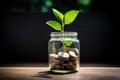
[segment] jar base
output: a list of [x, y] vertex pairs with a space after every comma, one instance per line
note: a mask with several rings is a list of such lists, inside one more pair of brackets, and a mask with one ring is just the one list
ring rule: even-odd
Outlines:
[[73, 73], [77, 72], [77, 70], [51, 70], [52, 73], [62, 74]]

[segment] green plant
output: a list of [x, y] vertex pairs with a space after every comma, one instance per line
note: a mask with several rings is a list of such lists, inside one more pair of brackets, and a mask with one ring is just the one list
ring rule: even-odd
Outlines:
[[[47, 24], [52, 27], [52, 28], [56, 30], [61, 31], [61, 32], [64, 36], [65, 29], [64, 31], [64, 26], [72, 23], [76, 18], [79, 12], [78, 10], [71, 10], [67, 12], [64, 14], [63, 14], [59, 11], [55, 9], [52, 9], [53, 12], [56, 17], [59, 21], [60, 22], [52, 20], [46, 22], [46, 24]], [[65, 41], [65, 40], [61, 42], [63, 42], [64, 52], [66, 47], [66, 46], [70, 46], [72, 43], [73, 42], [69, 40]]]

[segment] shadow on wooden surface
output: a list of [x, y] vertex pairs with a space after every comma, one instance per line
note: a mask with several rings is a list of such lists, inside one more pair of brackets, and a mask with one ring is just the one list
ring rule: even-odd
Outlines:
[[0, 67], [0, 80], [120, 80], [120, 68], [118, 67], [84, 67], [80, 68], [80, 70], [78, 72], [70, 74], [58, 75], [60, 74], [53, 74], [49, 72], [48, 67]]

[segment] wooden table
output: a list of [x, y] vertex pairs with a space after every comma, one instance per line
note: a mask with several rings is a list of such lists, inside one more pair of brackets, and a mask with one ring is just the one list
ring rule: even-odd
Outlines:
[[120, 68], [118, 67], [81, 67], [79, 71], [79, 72], [68, 74], [61, 75], [59, 74], [53, 74], [49, 72], [48, 67], [0, 67], [0, 80], [120, 80]]

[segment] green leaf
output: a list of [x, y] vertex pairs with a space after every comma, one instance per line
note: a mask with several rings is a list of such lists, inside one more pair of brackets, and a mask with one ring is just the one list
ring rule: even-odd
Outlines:
[[62, 22], [64, 17], [64, 15], [62, 13], [55, 9], [52, 9], [54, 14], [58, 20]]
[[55, 21], [47, 21], [46, 24], [47, 24], [52, 27], [52, 28], [56, 30], [60, 30], [61, 32], [61, 24], [59, 22]]
[[67, 12], [64, 14], [64, 22], [65, 24], [69, 24], [73, 22], [77, 16], [79, 12], [78, 10], [71, 10]]
[[64, 42], [65, 46], [69, 46], [72, 45], [73, 41], [69, 40], [65, 40]]

